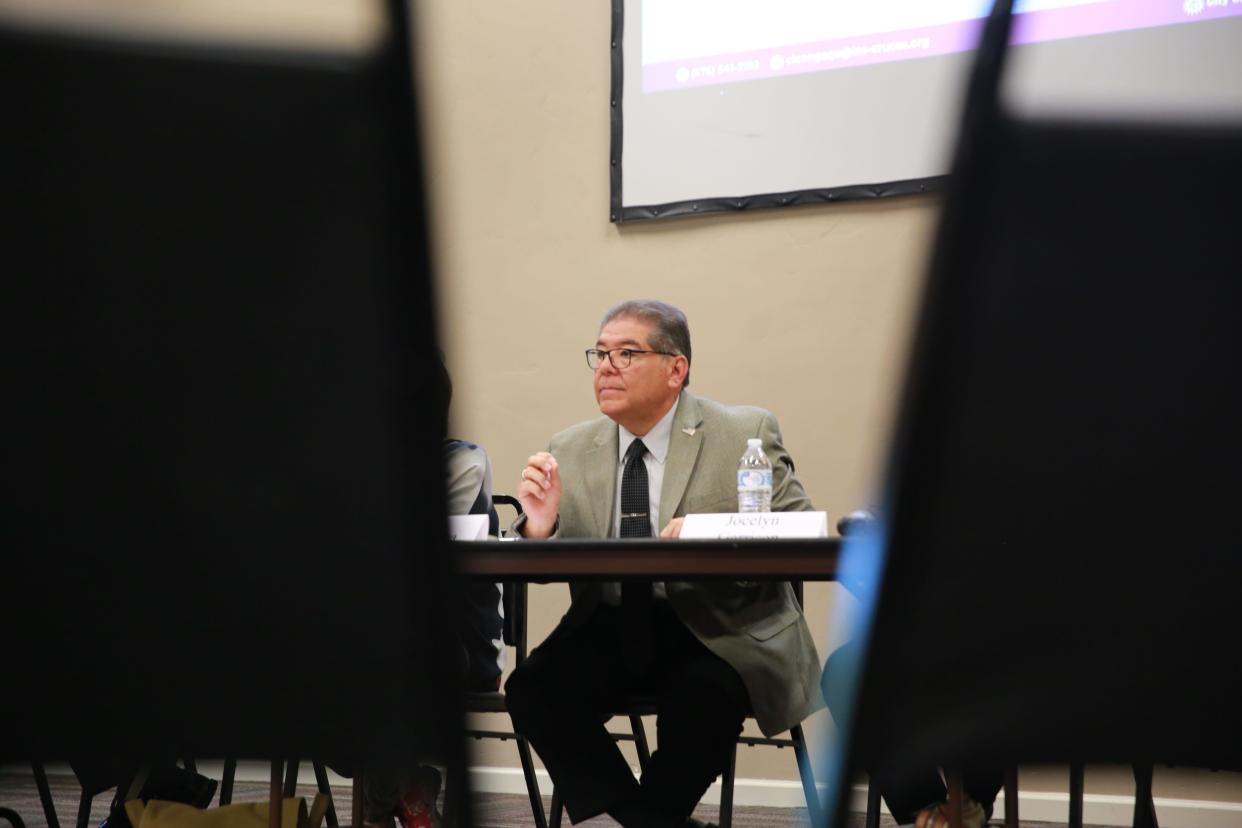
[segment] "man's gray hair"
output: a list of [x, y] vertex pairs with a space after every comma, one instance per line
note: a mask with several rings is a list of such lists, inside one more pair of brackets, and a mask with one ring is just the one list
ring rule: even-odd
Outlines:
[[634, 318], [650, 324], [653, 328], [649, 343], [651, 349], [686, 356], [688, 365], [682, 388], [689, 386], [689, 364], [691, 360], [691, 344], [687, 318], [681, 310], [666, 303], [655, 300], [628, 300], [615, 305], [606, 312], [600, 324], [601, 329], [614, 319], [623, 318]]

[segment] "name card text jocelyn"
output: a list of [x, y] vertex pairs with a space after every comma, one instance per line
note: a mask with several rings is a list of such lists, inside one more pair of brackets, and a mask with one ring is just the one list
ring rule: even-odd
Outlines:
[[694, 514], [686, 516], [679, 536], [683, 539], [741, 539], [826, 538], [828, 534], [827, 512], [782, 512]]

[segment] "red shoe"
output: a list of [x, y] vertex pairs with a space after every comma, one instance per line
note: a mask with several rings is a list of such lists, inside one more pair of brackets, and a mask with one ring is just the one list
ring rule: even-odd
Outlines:
[[416, 796], [411, 796], [403, 798], [397, 809], [397, 818], [402, 828], [440, 828], [440, 816], [435, 810], [434, 804]]

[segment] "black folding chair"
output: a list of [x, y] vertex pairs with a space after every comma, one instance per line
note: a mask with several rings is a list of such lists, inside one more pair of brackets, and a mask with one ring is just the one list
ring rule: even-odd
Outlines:
[[[527, 584], [523, 582], [507, 582], [502, 585], [503, 622], [502, 631], [504, 644], [514, 649], [514, 667], [521, 665], [527, 656]], [[511, 731], [484, 730], [467, 728], [466, 735], [478, 739], [513, 740], [517, 747], [536, 828], [546, 828], [547, 823], [530, 745], [526, 738]], [[465, 709], [467, 713], [507, 714], [504, 691], [498, 690], [494, 692], [468, 692], [465, 697]], [[502, 494], [493, 494], [492, 503], [512, 507], [519, 516], [524, 512], [516, 497]], [[454, 784], [451, 777], [446, 784]]]

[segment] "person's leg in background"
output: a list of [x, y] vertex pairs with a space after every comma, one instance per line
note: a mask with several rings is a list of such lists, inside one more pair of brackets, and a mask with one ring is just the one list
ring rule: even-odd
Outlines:
[[947, 790], [939, 771], [934, 768], [927, 768], [925, 773], [908, 776], [898, 781], [886, 776], [882, 773], [870, 774], [870, 784], [878, 787], [886, 805], [893, 817], [899, 825], [914, 824], [920, 811], [935, 803], [945, 802]]
[[390, 828], [393, 824], [400, 791], [400, 774], [391, 767], [373, 764], [366, 768], [363, 787], [363, 811], [365, 828]]
[[[913, 824], [917, 828], [941, 828], [948, 825], [947, 811], [944, 806], [949, 794], [939, 771], [929, 767], [925, 773], [905, 777], [899, 782], [878, 775], [872, 779], [872, 784], [878, 785], [887, 806], [899, 825]], [[962, 773], [963, 800], [962, 817], [964, 828], [982, 828], [991, 817], [996, 797], [1003, 785], [1004, 772], [988, 766], [966, 766]]]
[[460, 624], [457, 633], [463, 654], [463, 667], [464, 687], [469, 692], [490, 692], [498, 690], [502, 671], [500, 659], [503, 652], [502, 631], [503, 622], [498, 608], [501, 601], [501, 590], [495, 583], [469, 583], [463, 589]]
[[[904, 775], [899, 779], [880, 772], [869, 772], [870, 784], [878, 788], [895, 820], [901, 825], [915, 825], [919, 828], [934, 828], [947, 796], [947, 789], [940, 771], [933, 766], [918, 773]], [[834, 714], [845, 707], [846, 693], [859, 676], [863, 649], [856, 641], [850, 641], [838, 648], [828, 659], [821, 680], [825, 701]], [[965, 825], [982, 824], [991, 816], [996, 797], [1003, 785], [1003, 771], [988, 767], [970, 766], [963, 769], [963, 792], [968, 801], [963, 803], [963, 817]]]
[[990, 819], [993, 813], [996, 798], [1004, 784], [1004, 771], [996, 767], [968, 765], [964, 768], [963, 777], [963, 788], [965, 795], [980, 805], [985, 811], [985, 820]]

